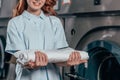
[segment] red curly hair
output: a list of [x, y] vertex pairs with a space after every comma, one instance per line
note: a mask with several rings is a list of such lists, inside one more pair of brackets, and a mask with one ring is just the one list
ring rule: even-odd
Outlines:
[[[53, 8], [56, 4], [56, 0], [46, 0], [46, 1], [43, 7], [42, 8], [43, 12], [46, 14], [52, 15], [56, 15], [56, 13]], [[19, 1], [16, 7], [13, 11], [13, 17], [17, 16], [22, 14], [24, 10], [27, 10], [28, 5], [26, 0], [19, 0]]]

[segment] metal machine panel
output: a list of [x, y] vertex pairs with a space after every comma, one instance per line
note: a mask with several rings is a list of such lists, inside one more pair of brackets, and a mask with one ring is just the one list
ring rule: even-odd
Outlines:
[[17, 0], [0, 0], [0, 6], [1, 4], [0, 9], [0, 18], [2, 18], [11, 17], [12, 15], [12, 11], [15, 6], [17, 2]]
[[[57, 12], [60, 14], [65, 14], [70, 13], [68, 14], [73, 13], [80, 13], [93, 12], [108, 11], [113, 11], [120, 10], [120, 5], [119, 7], [120, 0], [71, 0], [71, 4], [67, 4], [61, 5], [60, 10]], [[62, 3], [61, 0], [60, 3]]]
[[[77, 45], [79, 40], [88, 32], [96, 28], [103, 27], [103, 26], [106, 27], [111, 26], [115, 27], [113, 26], [119, 26], [120, 28], [120, 16], [113, 16], [115, 17], [111, 16], [108, 16], [104, 17], [78, 17], [80, 18], [76, 17], [72, 17], [66, 18], [65, 29], [67, 39], [71, 47], [75, 48]], [[110, 32], [105, 30], [104, 33], [97, 33], [101, 35], [94, 35], [90, 37], [95, 39], [96, 37], [96, 39], [99, 38], [99, 39], [102, 38], [103, 35], [106, 34], [116, 35], [116, 37], [112, 40], [115, 40], [116, 43], [120, 44], [118, 37], [119, 35], [114, 32], [108, 33]], [[110, 37], [109, 35], [108, 37]]]

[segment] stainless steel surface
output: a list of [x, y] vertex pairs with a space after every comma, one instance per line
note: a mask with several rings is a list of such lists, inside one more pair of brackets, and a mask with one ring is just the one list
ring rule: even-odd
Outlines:
[[1, 4], [0, 13], [0, 18], [4, 18], [7, 17], [7, 18], [12, 16], [12, 10], [15, 6], [17, 2], [17, 0], [1, 0]]
[[[101, 4], [99, 5], [94, 5], [94, 4], [96, 0], [71, 0], [71, 4], [67, 4], [63, 5], [62, 2], [64, 0], [59, 0], [60, 8], [61, 9], [56, 11], [60, 14], [73, 13], [79, 13], [92, 12], [107, 11], [111, 11], [120, 10], [119, 3], [120, 1], [118, 0], [100, 0]], [[12, 10], [15, 6], [18, 1], [19, 0], [1, 0], [0, 15], [0, 17], [10, 17], [12, 14], [11, 10], [12, 12]]]
[[[92, 42], [96, 41], [97, 40], [104, 40], [113, 42], [120, 46], [120, 40], [119, 36], [120, 32], [120, 16], [110, 16], [94, 17], [74, 17], [70, 16], [72, 17], [66, 17], [65, 20], [65, 29], [67, 40], [70, 46], [71, 47], [76, 48], [77, 46], [78, 45], [79, 45], [79, 49], [81, 50], [85, 50], [85, 49], [88, 45], [89, 44]], [[65, 72], [68, 72], [70, 69], [69, 70], [66, 68], [65, 67]], [[70, 79], [65, 76], [65, 80], [69, 80]], [[118, 59], [120, 60], [119, 57]], [[91, 78], [90, 80], [92, 80]], [[92, 31], [94, 32], [91, 32]], [[90, 32], [92, 33], [89, 33]]]
[[[95, 40], [101, 41], [99, 40], [104, 40], [109, 42], [110, 41], [114, 43], [118, 46], [118, 50], [120, 45], [120, 40], [119, 36], [120, 32], [120, 13], [119, 15], [120, 9], [120, 5], [119, 7], [120, 0], [71, 0], [72, 3], [70, 4], [66, 4], [61, 6], [60, 11], [59, 9], [58, 13], [64, 20], [65, 31], [68, 43], [69, 43], [70, 47], [76, 48], [78, 46], [80, 50], [85, 50], [87, 46], [91, 43], [97, 41]], [[101, 79], [99, 78], [96, 79], [95, 76], [97, 76], [99, 72], [98, 73], [94, 73], [95, 72], [93, 71], [93, 73], [90, 72], [88, 72], [88, 76], [92, 74], [93, 74], [91, 78], [90, 76], [88, 80], [99, 80]], [[120, 62], [119, 56], [119, 52], [116, 53], [118, 53], [116, 57], [115, 57], [118, 61], [116, 62]], [[65, 66], [64, 72], [68, 72], [71, 70], [66, 67]], [[98, 5], [95, 5], [95, 1], [101, 1], [99, 5], [99, 2]], [[65, 76], [64, 75], [64, 80], [69, 80], [69, 78]], [[100, 55], [99, 53], [99, 56], [105, 56], [107, 52], [106, 51], [104, 55]], [[91, 66], [91, 71], [94, 70], [92, 67]], [[100, 60], [98, 61], [103, 61], [99, 58]], [[115, 53], [110, 52], [113, 54]], [[96, 64], [97, 63], [93, 64], [96, 65]], [[92, 63], [91, 65], [93, 66]], [[98, 62], [97, 64], [99, 64]], [[83, 74], [85, 74], [84, 72]], [[105, 78], [104, 80], [106, 80]], [[76, 70], [76, 67], [75, 68]], [[97, 69], [96, 70], [97, 72]]]
[[[120, 16], [107, 16], [105, 17], [78, 17], [80, 18], [76, 17], [66, 18], [65, 29], [66, 34], [67, 38], [68, 41], [71, 47], [75, 48], [77, 46], [78, 42], [87, 32], [92, 30], [93, 29], [101, 27], [105, 26], [103, 27], [107, 27], [114, 26], [112, 27], [116, 26], [120, 27]], [[105, 31], [107, 30], [103, 30], [102, 32], [95, 32], [97, 33], [93, 34], [89, 37], [90, 39], [91, 40], [95, 40], [99, 39], [98, 40], [110, 38], [111, 40], [119, 44], [120, 44], [119, 33], [119, 31], [115, 31], [109, 30]], [[72, 28], [73, 29], [75, 30], [75, 34], [73, 35], [71, 35]], [[108, 34], [108, 36], [104, 37], [104, 36]]]
[[8, 23], [9, 19], [10, 18], [0, 18], [0, 36], [4, 36], [2, 37], [6, 38], [6, 28], [8, 27], [6, 27]]
[[2, 5], [1, 6], [2, 0], [0, 0], [0, 9]]
[[[120, 1], [118, 0], [100, 0], [101, 2], [101, 4], [99, 5], [94, 5], [94, 2], [97, 0], [71, 0], [71, 4], [69, 5], [70, 4], [63, 5], [61, 6], [59, 11], [58, 12], [59, 14], [63, 14], [70, 13], [68, 14], [73, 13], [79, 13], [92, 12], [107, 11], [111, 11], [120, 10], [120, 6], [119, 5]], [[62, 0], [60, 0], [61, 2], [62, 4]]]

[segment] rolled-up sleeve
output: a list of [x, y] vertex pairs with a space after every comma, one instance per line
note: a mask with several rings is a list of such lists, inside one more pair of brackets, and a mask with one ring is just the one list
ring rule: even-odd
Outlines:
[[64, 30], [61, 22], [60, 19], [57, 18], [55, 25], [56, 29], [55, 30], [55, 44], [56, 48], [59, 48], [68, 47], [68, 43], [67, 43]]
[[[25, 49], [24, 42], [21, 37], [19, 33], [19, 31], [18, 31], [16, 26], [17, 26], [14, 21], [10, 20], [7, 27], [7, 35], [6, 46], [5, 51], [9, 53], [12, 53], [17, 50], [24, 50]], [[19, 26], [19, 25], [18, 24], [18, 26]]]

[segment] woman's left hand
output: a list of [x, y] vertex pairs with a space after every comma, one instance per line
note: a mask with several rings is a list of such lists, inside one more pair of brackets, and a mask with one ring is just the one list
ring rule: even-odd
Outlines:
[[47, 66], [48, 62], [48, 58], [47, 55], [42, 52], [38, 51], [36, 51], [35, 54], [35, 62], [34, 62], [30, 60], [29, 62], [25, 63], [24, 67], [30, 69], [38, 68], [43, 66]]
[[80, 56], [79, 52], [75, 51], [73, 52], [72, 52], [70, 56], [69, 57], [69, 58], [66, 63], [67, 63], [67, 67], [68, 66], [78, 65], [82, 63], [86, 63], [88, 61], [86, 60], [81, 60], [81, 56]]

